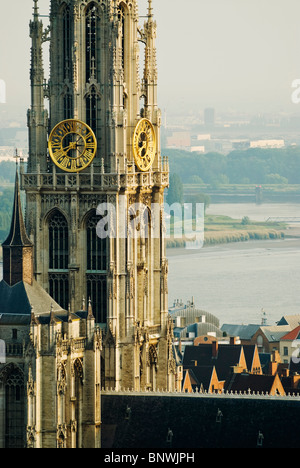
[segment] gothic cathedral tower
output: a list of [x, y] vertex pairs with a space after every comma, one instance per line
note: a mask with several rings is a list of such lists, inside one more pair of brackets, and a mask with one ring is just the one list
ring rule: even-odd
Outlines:
[[[34, 0], [34, 15], [29, 27], [32, 41], [31, 64], [31, 108], [28, 112], [29, 142], [29, 157], [27, 171], [22, 173], [22, 186], [27, 193], [26, 228], [35, 247], [35, 276], [40, 285], [64, 308], [74, 311], [83, 310], [90, 298], [96, 320], [103, 329], [103, 386], [110, 388], [151, 389], [174, 389], [176, 372], [172, 349], [172, 326], [168, 317], [167, 286], [168, 267], [163, 234], [163, 196], [169, 180], [168, 163], [161, 157], [160, 142], [161, 115], [157, 101], [156, 24], [153, 18], [152, 0], [148, 0], [148, 11], [143, 27], [139, 26], [138, 0], [51, 0], [50, 25], [45, 30], [38, 11], [38, 0]], [[97, 229], [100, 221], [113, 215], [96, 209], [100, 206], [112, 206], [115, 219], [107, 236], [99, 236]], [[50, 41], [50, 80], [45, 81], [43, 65], [43, 43]], [[143, 73], [140, 73], [140, 50], [144, 55]], [[154, 221], [152, 206], [160, 207]], [[45, 107], [45, 98], [49, 99], [49, 114]], [[131, 210], [135, 206], [144, 207], [139, 210]], [[137, 235], [132, 235], [132, 225], [135, 229]]]

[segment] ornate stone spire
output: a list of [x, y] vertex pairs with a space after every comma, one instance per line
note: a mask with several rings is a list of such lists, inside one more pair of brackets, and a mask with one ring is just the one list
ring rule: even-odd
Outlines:
[[7, 238], [2, 245], [4, 247], [18, 247], [33, 246], [27, 235], [25, 227], [21, 204], [20, 193], [19, 181], [18, 168], [16, 171], [15, 186], [14, 201], [12, 218], [10, 232]]
[[31, 68], [30, 72], [31, 88], [31, 107], [28, 111], [29, 145], [29, 154], [28, 167], [33, 172], [37, 172], [39, 165], [41, 170], [46, 170], [47, 140], [48, 114], [45, 108], [45, 93], [46, 89], [43, 62], [43, 43], [48, 40], [49, 30], [44, 31], [43, 25], [39, 15], [38, 0], [34, 0], [33, 14], [33, 18], [30, 22], [30, 37], [32, 42], [31, 53]]
[[24, 280], [24, 281], [32, 285], [33, 279], [33, 245], [29, 239], [26, 232], [23, 216], [21, 204], [19, 182], [18, 167], [17, 165], [16, 175], [14, 200], [12, 218], [10, 231], [8, 237], [2, 244], [3, 250], [3, 277], [5, 282], [11, 286]]

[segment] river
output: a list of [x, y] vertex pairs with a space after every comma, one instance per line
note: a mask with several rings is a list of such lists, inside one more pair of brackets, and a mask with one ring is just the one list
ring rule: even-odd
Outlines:
[[[242, 243], [235, 243], [202, 248], [201, 250], [170, 249], [167, 253], [169, 261], [169, 306], [176, 299], [181, 299], [185, 302], [194, 297], [196, 307], [207, 311], [218, 317], [221, 323], [233, 323], [238, 324], [261, 323], [262, 309], [266, 311], [269, 324], [274, 324], [284, 315], [300, 314], [300, 238], [290, 238], [292, 239], [265, 241], [250, 241]], [[273, 217], [295, 217], [300, 216], [300, 205], [293, 205], [289, 204], [279, 205], [266, 204], [258, 206], [254, 204], [220, 204], [211, 206], [206, 213], [225, 215], [240, 219], [244, 216], [248, 216], [253, 220], [261, 221]], [[0, 270], [0, 280], [2, 277], [2, 264]]]
[[[274, 324], [284, 315], [300, 314], [300, 239], [292, 239], [265, 241], [251, 241], [203, 248], [197, 251], [187, 251], [183, 249], [168, 249], [169, 267], [169, 306], [176, 299], [181, 299], [185, 302], [194, 297], [196, 307], [207, 311], [217, 316], [221, 323], [247, 324], [252, 323], [260, 324], [262, 316], [261, 309], [266, 310], [268, 324]], [[237, 204], [223, 205], [211, 205], [206, 213], [226, 215], [240, 219], [244, 216], [248, 216], [253, 220], [261, 221], [273, 217], [300, 217], [300, 205], [273, 205]]]

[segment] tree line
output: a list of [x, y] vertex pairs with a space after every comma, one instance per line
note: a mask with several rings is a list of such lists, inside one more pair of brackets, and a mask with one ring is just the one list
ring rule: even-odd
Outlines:
[[2, 161], [0, 164], [0, 243], [4, 241], [8, 234], [10, 228], [12, 213], [13, 203], [14, 191], [13, 187], [5, 187], [5, 184], [10, 183], [14, 183], [15, 179], [16, 169], [16, 163], [9, 161]]
[[204, 154], [196, 153], [190, 153], [182, 150], [170, 149], [163, 150], [164, 155], [169, 157], [170, 170], [171, 174], [180, 174], [181, 181], [185, 184], [209, 184], [213, 186], [224, 184], [300, 184], [300, 147], [292, 146], [282, 149], [262, 149], [256, 148], [245, 150], [235, 150], [226, 155], [214, 152]]

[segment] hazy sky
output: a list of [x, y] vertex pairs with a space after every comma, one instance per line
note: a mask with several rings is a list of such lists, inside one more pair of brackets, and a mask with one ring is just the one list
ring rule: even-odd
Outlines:
[[[184, 0], [153, 0], [153, 7], [158, 26], [159, 103], [161, 108], [171, 112], [189, 108], [200, 111], [209, 106], [213, 106], [219, 111], [237, 110], [243, 112], [262, 112], [275, 111], [300, 112], [300, 105], [291, 104], [292, 82], [300, 76], [300, 0]], [[30, 48], [29, 27], [33, 4], [33, 0], [19, 0], [7, 1], [1, 0], [0, 11], [0, 78], [7, 83], [7, 104], [14, 107], [17, 114], [30, 106], [29, 83]], [[50, 0], [39, 0], [41, 14], [48, 14]], [[140, 16], [145, 15], [147, 0], [140, 0]], [[0, 104], [0, 112], [5, 112], [4, 104]]]

